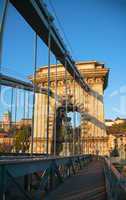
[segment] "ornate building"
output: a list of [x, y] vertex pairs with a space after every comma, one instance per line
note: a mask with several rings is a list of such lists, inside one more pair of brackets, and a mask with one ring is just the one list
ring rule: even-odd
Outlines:
[[[124, 129], [120, 127], [123, 125], [123, 127], [126, 127], [126, 119], [124, 118], [120, 118], [118, 117], [114, 120], [107, 119], [106, 118], [105, 123], [107, 129], [108, 139], [108, 147], [111, 152], [115, 147], [115, 143], [116, 143], [119, 154], [120, 159], [124, 159], [125, 161], [126, 157], [126, 133]], [[111, 131], [111, 128], [116, 126], [116, 130], [115, 128], [114, 131]]]
[[[79, 143], [80, 141], [80, 149], [81, 153], [94, 153], [98, 152], [102, 155], [108, 154], [108, 139], [104, 122], [104, 108], [103, 97], [104, 91], [107, 86], [108, 80], [108, 74], [109, 70], [101, 63], [94, 61], [89, 61], [85, 62], [77, 62], [76, 65], [81, 74], [85, 81], [89, 84], [90, 88], [89, 94], [82, 90], [78, 83], [74, 81], [70, 74], [67, 71], [67, 102], [68, 106], [73, 105], [77, 112], [80, 112], [81, 118], [81, 125], [80, 123], [81, 131]], [[57, 92], [57, 103], [55, 103], [54, 94], [50, 99], [50, 103], [49, 122], [48, 127], [49, 125], [49, 153], [52, 153], [54, 144], [56, 118], [58, 110], [66, 99], [65, 92], [65, 82], [64, 84], [65, 76], [65, 71], [64, 67], [60, 64], [58, 64], [57, 71], [55, 65], [51, 65], [50, 75], [51, 81], [51, 90], [55, 95]], [[36, 94], [35, 112], [34, 133], [34, 151], [36, 152], [46, 153], [47, 128], [46, 123], [47, 125], [47, 98], [48, 98], [46, 94]], [[36, 78], [36, 82], [39, 87], [47, 88], [48, 84], [48, 66], [43, 66], [37, 70]], [[59, 132], [56, 131], [58, 136]], [[33, 77], [30, 78], [33, 80]]]
[[4, 129], [4, 131], [8, 131], [10, 129], [11, 123], [11, 113], [8, 111], [3, 114], [3, 118], [1, 122], [0, 123], [0, 128]]

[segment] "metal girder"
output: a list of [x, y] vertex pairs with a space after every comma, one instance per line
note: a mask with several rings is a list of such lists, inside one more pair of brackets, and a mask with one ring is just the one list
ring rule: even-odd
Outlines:
[[[18, 79], [13, 78], [15, 77], [9, 77], [11, 76], [4, 75], [0, 73], [0, 85], [7, 86], [7, 87], [11, 87], [25, 90], [33, 92], [34, 90], [34, 85], [28, 82], [23, 81]], [[48, 95], [48, 89], [44, 88], [42, 88], [36, 87], [35, 90], [36, 93], [39, 93]], [[50, 93], [50, 96], [54, 98], [55, 94], [50, 90], [49, 95]], [[58, 96], [58, 97], [59, 102], [61, 98]]]
[[33, 91], [33, 85], [30, 83], [17, 79], [14, 78], [6, 75], [4, 75], [0, 73], [0, 85], [2, 85], [15, 88], [22, 89], [30, 91]]
[[16, 0], [10, 0], [10, 1], [12, 4], [24, 18], [29, 24], [37, 34], [44, 42], [48, 47], [48, 36], [50, 31], [51, 39], [51, 46], [50, 44], [51, 50], [60, 62], [64, 65], [66, 65], [66, 67], [69, 73], [71, 74], [84, 90], [89, 91], [89, 89], [90, 89], [88, 85], [84, 80], [76, 66], [75, 63], [70, 55], [67, 50], [62, 39], [59, 34], [53, 22], [53, 17], [51, 16], [42, 0], [22, 0], [24, 1]]
[[[30, 186], [31, 188], [31, 182], [29, 182], [28, 177], [30, 178], [31, 174], [34, 175], [36, 174], [38, 177], [38, 173], [42, 173], [42, 175], [39, 175], [39, 181], [38, 181], [36, 189], [34, 193], [34, 199], [39, 200], [41, 199], [41, 192], [44, 188], [44, 186], [49, 186], [51, 189], [54, 181], [53, 177], [57, 176], [59, 181], [63, 182], [64, 178], [65, 178], [71, 175], [71, 173], [70, 169], [72, 169], [74, 175], [78, 170], [78, 165], [80, 165], [80, 161], [84, 162], [83, 163], [83, 164], [88, 162], [92, 160], [90, 155], [78, 155], [76, 156], [71, 156], [65, 157], [55, 156], [36, 157], [31, 156], [31, 157], [24, 159], [24, 157], [19, 159], [15, 159], [17, 158], [15, 155], [15, 158], [9, 160], [4, 158], [6, 160], [1, 160], [0, 163], [0, 200], [4, 200], [6, 196], [8, 199], [7, 189], [11, 187], [7, 183], [12, 184], [10, 183], [15, 184], [15, 185], [19, 192], [23, 195], [22, 199], [27, 199], [31, 200], [33, 196], [29, 187]], [[64, 167], [65, 173], [61, 170], [60, 172], [60, 169], [61, 166]], [[22, 183], [20, 177], [24, 178], [22, 179], [23, 180], [27, 182]], [[20, 179], [20, 182], [17, 181]]]
[[[77, 160], [78, 160], [78, 156], [77, 156], [59, 157], [60, 156], [55, 157], [51, 156], [45, 157], [40, 158], [40, 156], [36, 157], [33, 158], [33, 157], [30, 158], [26, 157], [18, 159], [15, 157], [12, 158], [14, 159], [8, 159], [0, 160], [0, 170], [3, 171], [2, 169], [3, 169], [9, 172], [14, 176], [12, 177], [17, 177], [22, 176], [36, 172], [43, 171], [47, 169], [51, 164], [54, 161], [56, 161], [57, 165], [66, 164], [70, 159]], [[89, 156], [82, 155], [84, 156], [79, 156], [81, 158], [85, 158]]]

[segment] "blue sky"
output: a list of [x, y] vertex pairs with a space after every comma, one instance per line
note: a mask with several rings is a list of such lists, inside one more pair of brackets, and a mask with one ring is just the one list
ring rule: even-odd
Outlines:
[[[126, 80], [125, 76], [126, 72], [126, 24], [125, 26], [126, 18], [126, 0], [57, 0], [52, 0], [53, 5], [55, 8], [58, 17], [71, 44], [74, 53], [72, 55], [75, 60], [96, 60], [100, 62], [104, 62], [106, 67], [110, 68], [110, 71], [108, 87], [105, 92], [105, 114], [106, 118], [114, 118], [118, 116], [122, 117], [126, 117]], [[15, 76], [21, 77], [24, 79], [33, 72], [34, 64], [33, 49], [34, 51], [34, 33], [29, 26], [15, 10], [12, 6], [9, 6], [7, 20], [4, 37], [3, 55], [2, 66], [2, 71]], [[43, 43], [38, 39], [38, 59], [37, 63], [38, 67], [43, 65], [47, 63], [47, 49]], [[53, 12], [49, 0], [45, 0], [45, 2], [52, 14]], [[56, 20], [54, 21], [59, 28], [59, 26]], [[2, 5], [3, 0], [0, 0], [0, 4]], [[52, 56], [52, 63], [54, 60]]]

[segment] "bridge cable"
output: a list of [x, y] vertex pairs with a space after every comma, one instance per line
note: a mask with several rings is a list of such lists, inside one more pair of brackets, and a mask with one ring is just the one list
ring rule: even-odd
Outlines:
[[[81, 134], [80, 130], [81, 132], [80, 127], [80, 123], [78, 126], [78, 147], [79, 147], [78, 151], [79, 149], [78, 154], [80, 154], [80, 144]], [[81, 99], [80, 92], [80, 88], [81, 90], [80, 85], [78, 90], [79, 94], [79, 112], [81, 117], [81, 100], [80, 97]], [[78, 115], [78, 117], [79, 117], [79, 116]], [[80, 119], [79, 118], [79, 120], [80, 120]]]
[[[44, 98], [43, 94], [39, 94], [40, 96], [40, 102], [41, 100], [40, 108], [41, 112], [40, 113], [40, 133], [43, 134], [44, 133], [43, 128], [44, 130], [43, 123], [43, 118], [44, 120], [43, 113], [43, 104], [44, 106], [43, 98]], [[41, 139], [40, 143], [41, 141], [40, 149], [41, 154], [42, 152], [42, 145], [43, 141]], [[41, 86], [42, 88], [42, 85]]]
[[26, 93], [24, 89], [24, 101], [23, 99], [24, 103], [23, 108], [24, 106], [23, 115], [24, 120], [25, 118], [25, 113], [26, 109], [25, 111], [26, 105], [26, 100], [25, 102], [26, 98]]
[[3, 39], [5, 27], [6, 23], [7, 13], [8, 8], [9, 0], [5, 0], [4, 3], [3, 13], [2, 14], [0, 28], [0, 72], [1, 74], [2, 66], [2, 58], [3, 44]]
[[58, 62], [57, 64], [57, 59], [56, 57], [55, 70], [55, 118], [54, 131], [54, 156], [56, 156], [57, 152], [56, 148], [57, 142], [57, 66]]
[[83, 106], [82, 119], [83, 119], [82, 126], [82, 152], [84, 155], [85, 151], [85, 138], [84, 140], [85, 135], [84, 137], [85, 132], [84, 127], [85, 129], [84, 125], [85, 115], [85, 94], [84, 90], [82, 90], [83, 96]]
[[75, 71], [74, 73], [73, 86], [73, 155], [75, 155]]
[[[61, 30], [66, 41], [72, 54], [76, 57], [75, 54], [75, 53], [68, 38], [62, 25], [58, 16], [56, 12], [56, 10], [51, 0], [49, 0], [50, 5], [54, 14], [57, 21]], [[76, 60], [77, 60], [78, 59], [76, 59]]]
[[[2, 72], [2, 60], [3, 46], [3, 38], [5, 29], [7, 14], [8, 8], [9, 0], [5, 0], [4, 3], [4, 5], [1, 19], [0, 30], [0, 75]], [[1, 100], [2, 86], [0, 83], [0, 102]]]
[[31, 155], [33, 155], [33, 147], [34, 139], [34, 135], [35, 123], [34, 125], [35, 121], [35, 99], [36, 95], [35, 97], [36, 87], [36, 78], [37, 64], [37, 45], [38, 47], [37, 33], [35, 33], [35, 37], [34, 50], [34, 69], [33, 84], [33, 100], [32, 115], [32, 123], [31, 138]]
[[[98, 114], [98, 95], [96, 95], [96, 108], [97, 112], [96, 110], [97, 116], [97, 121], [99, 117]], [[97, 139], [97, 154], [99, 154], [99, 139]], [[98, 124], [97, 127], [97, 138], [99, 138], [99, 133]]]
[[13, 114], [13, 106], [14, 92], [14, 88], [12, 86], [11, 91], [11, 103], [10, 108], [11, 118], [10, 127], [12, 128], [13, 123], [12, 122], [13, 118], [12, 120]]
[[18, 97], [17, 88], [15, 88], [15, 110], [14, 117], [15, 129], [16, 129], [17, 115], [18, 101]]
[[[47, 130], [46, 145], [46, 150], [47, 156], [49, 153], [49, 123], [50, 115], [49, 117], [50, 111], [50, 63], [51, 49], [51, 37], [50, 28], [50, 24], [49, 22], [49, 26], [48, 41], [48, 90], [47, 105]], [[50, 23], [50, 18], [49, 21]]]
[[81, 154], [81, 108], [82, 110], [81, 106], [82, 108], [81, 103], [81, 87], [79, 85], [79, 95], [80, 107], [79, 111], [80, 110], [79, 124], [78, 128], [79, 138], [79, 154]]
[[67, 115], [68, 109], [68, 104], [67, 100], [68, 102], [67, 88], [67, 68], [66, 64], [67, 66], [66, 59], [66, 54], [64, 60], [65, 58], [65, 77], [64, 82], [65, 80], [65, 119], [66, 117], [65, 122], [65, 156], [67, 156], [68, 148], [68, 126], [67, 128], [68, 124], [68, 119]]
[[[27, 133], [29, 138], [31, 135], [30, 121], [30, 108], [29, 110], [30, 106], [30, 93], [28, 90], [27, 97], [27, 107], [26, 105], [27, 109], [27, 114], [26, 112], [27, 120], [27, 125], [28, 127], [27, 128]], [[29, 140], [29, 146], [30, 144], [30, 138]], [[29, 152], [29, 151], [28, 150], [28, 152]]]

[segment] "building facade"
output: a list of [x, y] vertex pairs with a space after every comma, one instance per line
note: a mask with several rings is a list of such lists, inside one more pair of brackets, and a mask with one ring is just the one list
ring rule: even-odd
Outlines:
[[105, 120], [105, 124], [108, 130], [107, 132], [108, 136], [108, 147], [110, 150], [111, 152], [115, 147], [115, 142], [117, 145], [117, 147], [119, 154], [120, 159], [122, 159], [126, 160], [126, 133], [125, 131], [121, 131], [120, 128], [113, 133], [111, 133], [109, 132], [109, 128], [110, 128], [115, 125], [118, 128], [122, 123], [125, 127], [126, 123], [126, 119], [125, 118], [121, 118], [117, 117], [115, 120], [107, 119]]

